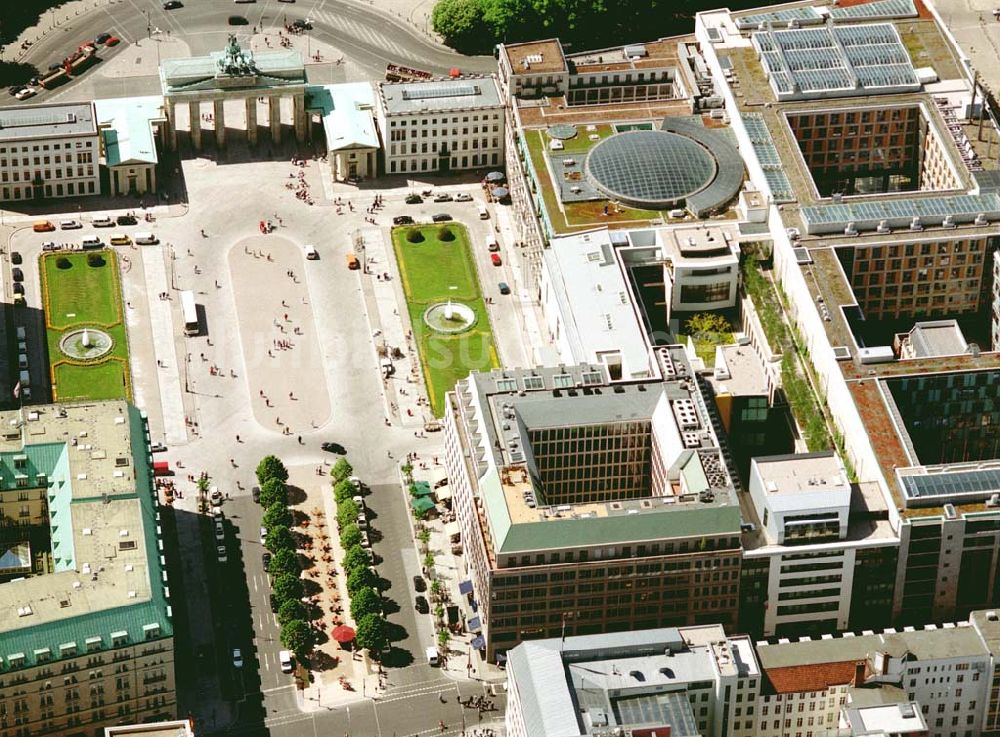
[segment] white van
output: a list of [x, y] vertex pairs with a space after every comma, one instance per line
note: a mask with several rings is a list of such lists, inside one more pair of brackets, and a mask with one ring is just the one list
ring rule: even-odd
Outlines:
[[433, 646], [426, 648], [426, 654], [427, 660], [429, 665], [433, 667], [437, 667], [440, 661], [439, 658], [439, 654], [437, 648]]
[[26, 340], [26, 328], [23, 326], [18, 326], [16, 329], [16, 336], [18, 340]]
[[489, 233], [486, 238], [486, 244], [488, 252], [495, 252], [499, 251], [499, 245], [497, 239], [493, 233]]
[[159, 241], [157, 237], [153, 233], [145, 232], [135, 233], [134, 240], [136, 244], [147, 245], [157, 244]]
[[489, 213], [487, 208], [485, 204], [481, 204], [478, 208], [479, 219], [484, 220], [489, 219]]
[[285, 673], [291, 673], [293, 670], [293, 662], [291, 653], [286, 650], [281, 650], [279, 653], [279, 659], [281, 670]]
[[89, 249], [102, 248], [104, 244], [100, 237], [95, 235], [84, 237], [81, 243], [83, 249]]
[[305, 256], [307, 260], [318, 260], [319, 256], [318, 252], [313, 245], [305, 245], [304, 248]]

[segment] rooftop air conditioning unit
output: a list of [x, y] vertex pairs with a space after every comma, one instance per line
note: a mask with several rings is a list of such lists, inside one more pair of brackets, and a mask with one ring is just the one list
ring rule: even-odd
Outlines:
[[881, 220], [878, 224], [876, 231], [881, 234], [887, 234], [891, 232], [891, 229], [889, 228], [887, 220]]
[[853, 221], [849, 221], [845, 227], [844, 234], [849, 236], [853, 236], [858, 234], [858, 232]]
[[920, 216], [914, 216], [911, 220], [910, 226], [910, 230], [915, 231], [919, 231], [923, 230], [923, 226], [920, 220]]

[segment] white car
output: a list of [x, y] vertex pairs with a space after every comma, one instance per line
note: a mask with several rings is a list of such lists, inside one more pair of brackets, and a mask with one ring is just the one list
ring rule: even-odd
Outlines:
[[30, 87], [26, 87], [15, 94], [16, 100], [23, 100], [27, 99], [36, 95], [37, 93], [36, 89]]
[[473, 200], [472, 194], [464, 193], [460, 193], [455, 196], [455, 202], [469, 202]]
[[223, 545], [219, 545], [217, 548], [217, 554], [218, 562], [222, 563], [226, 563], [228, 559], [226, 547]]
[[233, 648], [232, 653], [232, 662], [234, 668], [242, 668], [244, 663], [242, 656], [241, 650], [238, 648]]
[[79, 229], [82, 228], [82, 224], [78, 220], [74, 220], [66, 220], [60, 221], [59, 226], [60, 229], [65, 230]]
[[279, 653], [279, 660], [282, 672], [287, 673], [291, 673], [293, 670], [293, 661], [291, 653], [286, 650], [281, 650]]
[[111, 227], [115, 225], [115, 220], [109, 216], [104, 215], [92, 218], [92, 225], [95, 227]]
[[261, 546], [265, 544], [267, 533], [267, 528], [261, 526], [259, 530], [260, 536], [260, 540]]
[[225, 541], [225, 531], [221, 516], [215, 519], [215, 537], [217, 541], [221, 543]]
[[53, 241], [46, 241], [42, 243], [42, 251], [53, 251], [60, 250], [61, 246]]

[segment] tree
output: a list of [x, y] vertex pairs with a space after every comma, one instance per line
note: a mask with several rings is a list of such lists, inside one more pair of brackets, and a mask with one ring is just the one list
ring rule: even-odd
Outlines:
[[351, 597], [357, 592], [366, 587], [374, 588], [376, 581], [376, 577], [369, 568], [359, 568], [349, 573], [347, 579], [347, 587], [348, 593]]
[[266, 455], [259, 463], [256, 469], [256, 475], [259, 482], [262, 486], [267, 480], [276, 478], [283, 482], [287, 482], [289, 474], [286, 468], [279, 458], [273, 455]]
[[277, 478], [271, 478], [261, 484], [261, 490], [259, 499], [261, 506], [266, 509], [276, 503], [288, 506], [288, 494], [285, 482]]
[[[23, 84], [27, 83], [32, 79], [40, 76], [38, 70], [33, 65], [26, 63], [10, 61], [0, 61], [0, 86], [8, 86], [16, 84]], [[9, 12], [11, 8], [5, 8], [5, 13]], [[16, 37], [16, 33], [10, 40]]]
[[288, 507], [280, 503], [276, 502], [267, 507], [262, 517], [261, 525], [269, 529], [281, 526], [286, 527], [290, 527], [293, 521], [292, 514]]
[[351, 483], [349, 479], [343, 479], [336, 483], [333, 489], [335, 500], [338, 506], [345, 501], [351, 499], [357, 492], [355, 486]]
[[357, 517], [360, 511], [358, 505], [353, 500], [348, 499], [338, 505], [337, 514], [337, 519], [338, 527], [342, 529], [349, 524], [357, 522]]
[[343, 560], [343, 566], [348, 574], [359, 569], [367, 569], [371, 564], [371, 557], [367, 550], [359, 545], [354, 545], [346, 551]]
[[307, 615], [305, 607], [301, 601], [297, 599], [288, 599], [281, 604], [277, 614], [279, 623], [283, 624], [295, 620], [305, 620]]
[[368, 614], [380, 614], [382, 610], [382, 602], [381, 598], [374, 588], [366, 586], [356, 590], [350, 598], [350, 607], [351, 615], [355, 621], [358, 621]]
[[486, 28], [483, 17], [484, 3], [480, 0], [439, 0], [432, 11], [432, 21], [434, 30], [443, 37], [446, 44], [467, 53], [486, 50], [492, 39]]
[[265, 546], [270, 552], [275, 553], [282, 550], [295, 551], [295, 542], [291, 532], [288, 527], [279, 525], [273, 528], [269, 529], [265, 542]]
[[282, 644], [301, 659], [312, 650], [315, 640], [315, 634], [311, 626], [306, 622], [300, 619], [294, 619], [283, 623], [280, 632], [280, 639]]
[[385, 619], [380, 615], [372, 613], [367, 614], [357, 621], [356, 634], [356, 642], [359, 647], [374, 652], [381, 652], [387, 644], [387, 631]]
[[301, 568], [297, 553], [290, 549], [281, 549], [274, 553], [268, 565], [268, 573], [275, 577], [284, 574], [291, 574], [297, 577], [301, 571]]
[[284, 573], [274, 578], [272, 582], [272, 590], [278, 601], [282, 604], [290, 600], [296, 600], [301, 599], [303, 592], [302, 582], [299, 577], [288, 573]]
[[339, 458], [333, 466], [331, 472], [332, 477], [338, 482], [348, 479], [353, 473], [353, 468], [346, 458]]
[[703, 312], [694, 315], [686, 321], [686, 327], [689, 333], [696, 335], [704, 335], [709, 336], [722, 333], [729, 333], [733, 331], [728, 320], [722, 314], [707, 312]]
[[340, 540], [342, 548], [348, 550], [361, 544], [361, 531], [357, 524], [351, 523], [341, 529], [340, 536]]

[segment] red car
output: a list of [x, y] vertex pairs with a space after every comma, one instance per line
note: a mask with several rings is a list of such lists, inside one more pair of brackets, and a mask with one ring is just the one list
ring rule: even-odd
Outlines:
[[105, 42], [105, 47], [112, 47], [120, 43], [120, 39], [114, 36], [110, 36]]
[[494, 266], [502, 266], [501, 256], [497, 253], [490, 253], [490, 259]]

